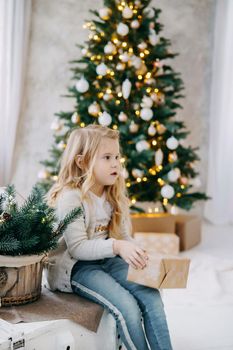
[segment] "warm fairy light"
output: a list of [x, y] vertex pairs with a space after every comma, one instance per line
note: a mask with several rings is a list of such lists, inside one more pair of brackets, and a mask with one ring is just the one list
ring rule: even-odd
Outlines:
[[111, 71], [110, 74], [112, 76], [116, 75], [115, 74], [114, 71]]
[[102, 98], [104, 94], [102, 93], [104, 92], [99, 92], [98, 94], [98, 98]]
[[148, 78], [151, 78], [151, 72], [147, 72], [146, 77], [146, 78], [150, 79]]
[[126, 4], [123, 0], [121, 3], [121, 7], [122, 5], [123, 7], [127, 5]]
[[140, 54], [141, 59], [142, 58], [146, 55], [142, 52]]
[[95, 40], [99, 40], [99, 36], [95, 34], [93, 38]]
[[133, 53], [133, 48], [131, 46], [128, 50], [129, 53]]
[[160, 171], [164, 168], [162, 167], [164, 166], [160, 165], [156, 167], [158, 168], [157, 169]]
[[119, 129], [118, 128], [118, 126], [117, 125], [113, 125], [112, 129], [113, 128], [115, 130]]
[[107, 88], [106, 91], [109, 95], [110, 94], [112, 93], [112, 90], [109, 88]]
[[118, 5], [118, 10], [121, 11], [123, 10], [123, 7], [120, 5]]
[[142, 19], [142, 16], [140, 15], [139, 14], [138, 19]]
[[142, 180], [142, 179], [138, 177], [136, 180], [139, 184]]
[[162, 186], [166, 183], [160, 178], [158, 178], [157, 181], [158, 182], [160, 186]]
[[122, 92], [120, 92], [116, 95], [118, 95], [118, 97], [122, 97]]
[[132, 204], [135, 204], [136, 203], [136, 199], [134, 198], [132, 198], [131, 201]]
[[128, 181], [126, 184], [126, 187], [130, 187], [131, 185], [130, 181], [129, 183]]
[[168, 204], [168, 200], [169, 199], [165, 198], [163, 200], [163, 205], [167, 205]]
[[118, 105], [120, 104], [120, 100], [116, 100], [115, 104]]
[[85, 127], [85, 123], [83, 122], [81, 123], [80, 124], [81, 129], [82, 128]]
[[89, 28], [92, 30], [95, 30], [96, 28], [97, 27], [93, 25]]
[[176, 196], [177, 198], [178, 196], [178, 198], [182, 196], [182, 194], [181, 193], [177, 193]]
[[154, 169], [150, 168], [149, 171], [150, 174], [152, 175], [156, 175], [156, 171]]
[[138, 75], [138, 80], [142, 80], [143, 76], [142, 78], [142, 75]]
[[99, 80], [103, 78], [103, 76], [101, 75], [97, 75], [97, 79], [99, 79]]
[[101, 60], [101, 55], [97, 55], [96, 58], [99, 60]]
[[152, 89], [151, 87], [148, 87], [146, 90], [147, 93], [150, 93]]
[[158, 93], [159, 91], [158, 87], [157, 89], [156, 87], [154, 90], [155, 93]]
[[91, 56], [90, 60], [91, 58], [91, 61], [94, 61], [96, 58], [96, 56]]
[[147, 55], [151, 54], [149, 53], [151, 52], [147, 49], [143, 51], [145, 52], [144, 53]]
[[113, 56], [111, 55], [109, 55], [108, 58], [108, 60], [113, 60]]
[[123, 156], [120, 160], [121, 163], [124, 163], [126, 160]]
[[59, 176], [55, 175], [51, 177], [53, 178], [52, 179], [55, 181], [57, 181], [58, 177]]
[[99, 34], [103, 37], [106, 35], [104, 34], [106, 33], [102, 32]]
[[135, 113], [138, 117], [140, 115], [140, 111], [138, 110], [136, 110]]
[[114, 38], [112, 39], [115, 44], [116, 44], [120, 41], [116, 38]]
[[152, 143], [153, 146], [157, 145], [157, 141], [155, 140], [153, 140]]
[[127, 42], [123, 42], [122, 45], [122, 47], [127, 47], [128, 43], [127, 45]]
[[181, 185], [181, 187], [180, 185], [181, 189], [185, 189], [185, 185]]
[[[134, 14], [137, 14], [138, 11], [135, 9], [133, 11]], [[138, 17], [139, 19], [139, 16]]]
[[146, 182], [148, 180], [147, 177], [143, 177], [143, 181]]

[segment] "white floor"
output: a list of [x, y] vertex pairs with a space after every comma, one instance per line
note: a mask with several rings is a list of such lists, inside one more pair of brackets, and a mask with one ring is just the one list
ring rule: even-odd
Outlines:
[[181, 254], [191, 258], [190, 274], [188, 282], [188, 288], [184, 290], [170, 290], [164, 291], [164, 302], [174, 350], [233, 350], [233, 226], [213, 226], [208, 223], [203, 223], [203, 236], [202, 243], [198, 246]]

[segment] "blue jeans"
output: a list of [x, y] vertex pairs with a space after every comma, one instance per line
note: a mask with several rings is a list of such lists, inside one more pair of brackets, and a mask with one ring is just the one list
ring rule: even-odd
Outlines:
[[[171, 350], [172, 348], [163, 303], [159, 291], [156, 289], [140, 285], [133, 282], [127, 281], [128, 265], [121, 257], [117, 256], [112, 258], [107, 258], [99, 260], [86, 261], [78, 260], [71, 271], [71, 283], [74, 293], [93, 301], [101, 305], [109, 311], [115, 318], [119, 333], [124, 344], [127, 350], [148, 350], [147, 340], [151, 350]], [[143, 319], [145, 332], [144, 332], [142, 324]]]

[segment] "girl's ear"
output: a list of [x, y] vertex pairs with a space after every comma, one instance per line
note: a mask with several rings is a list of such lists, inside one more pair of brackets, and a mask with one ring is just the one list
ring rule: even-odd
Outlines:
[[84, 159], [83, 155], [76, 155], [75, 158], [76, 165], [81, 169], [83, 169], [83, 157]]

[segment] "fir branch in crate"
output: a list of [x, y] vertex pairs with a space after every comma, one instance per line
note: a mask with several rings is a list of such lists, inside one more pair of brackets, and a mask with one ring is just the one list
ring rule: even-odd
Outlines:
[[71, 223], [82, 214], [82, 209], [79, 207], [75, 208], [65, 216], [62, 220], [58, 222], [54, 208], [49, 207], [45, 199], [45, 194], [43, 190], [37, 186], [34, 186], [30, 194], [23, 204], [19, 207], [16, 201], [16, 192], [13, 185], [8, 185], [4, 193], [0, 195], [0, 254], [5, 255], [14, 255], [12, 256], [31, 254], [41, 254], [57, 247], [58, 238], [64, 231], [70, 223]]

